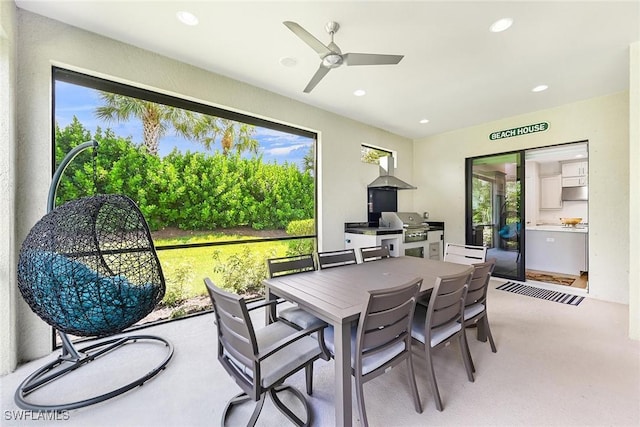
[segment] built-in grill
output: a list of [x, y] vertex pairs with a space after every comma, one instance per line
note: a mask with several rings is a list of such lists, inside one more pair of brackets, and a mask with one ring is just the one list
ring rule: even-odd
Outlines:
[[403, 242], [406, 243], [422, 241], [427, 240], [427, 233], [429, 229], [428, 225], [418, 213], [404, 212], [383, 212], [381, 218], [384, 226], [403, 230]]

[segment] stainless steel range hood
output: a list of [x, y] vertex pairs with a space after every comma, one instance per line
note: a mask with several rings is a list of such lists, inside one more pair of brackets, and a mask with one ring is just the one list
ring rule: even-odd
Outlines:
[[417, 187], [411, 185], [394, 176], [394, 172], [395, 168], [394, 163], [394, 158], [391, 156], [387, 156], [379, 159], [380, 169], [380, 176], [368, 185], [368, 188], [394, 188], [399, 190], [408, 189], [416, 189]]
[[577, 186], [575, 187], [563, 187], [561, 195], [563, 201], [588, 201], [588, 186]]

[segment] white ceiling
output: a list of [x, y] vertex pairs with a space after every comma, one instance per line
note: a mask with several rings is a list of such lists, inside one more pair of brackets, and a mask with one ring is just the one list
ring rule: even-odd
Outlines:
[[[543, 2], [501, 1], [416, 1], [408, 2], [386, 1], [254, 1], [107, 1], [15, 0], [18, 7], [203, 68], [410, 138], [417, 138], [628, 89], [629, 73], [628, 45], [640, 39], [640, 1], [547, 1]], [[310, 94], [303, 93], [304, 88], [318, 67], [320, 60], [316, 53], [281, 23], [286, 20], [295, 21], [324, 43], [331, 41], [324, 28], [328, 21], [337, 21], [341, 27], [334, 40], [344, 52], [399, 54], [406, 56], [398, 65], [342, 67], [331, 71]], [[490, 24], [502, 17], [513, 17], [514, 25], [502, 34], [488, 32]], [[176, 20], [176, 11], [187, 10], [198, 17], [199, 25], [190, 28]], [[287, 68], [278, 62], [284, 57], [296, 58], [297, 66]], [[549, 90], [535, 94], [530, 90], [538, 84], [548, 84]], [[357, 89], [366, 89], [366, 96], [356, 98], [352, 93]], [[418, 123], [423, 117], [431, 121], [426, 124]]]

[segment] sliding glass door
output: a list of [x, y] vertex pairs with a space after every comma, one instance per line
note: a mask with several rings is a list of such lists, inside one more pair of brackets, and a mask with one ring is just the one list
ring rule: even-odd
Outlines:
[[467, 159], [466, 168], [466, 244], [483, 245], [488, 248], [487, 257], [496, 259], [496, 266], [494, 276], [510, 279], [524, 281], [524, 229], [523, 225], [524, 189], [524, 157], [522, 151]]

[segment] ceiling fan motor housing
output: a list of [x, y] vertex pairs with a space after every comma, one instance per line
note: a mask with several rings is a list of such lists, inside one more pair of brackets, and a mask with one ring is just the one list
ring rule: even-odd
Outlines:
[[322, 61], [322, 65], [328, 68], [336, 68], [343, 64], [343, 58], [340, 54], [336, 53], [331, 53], [323, 57]]

